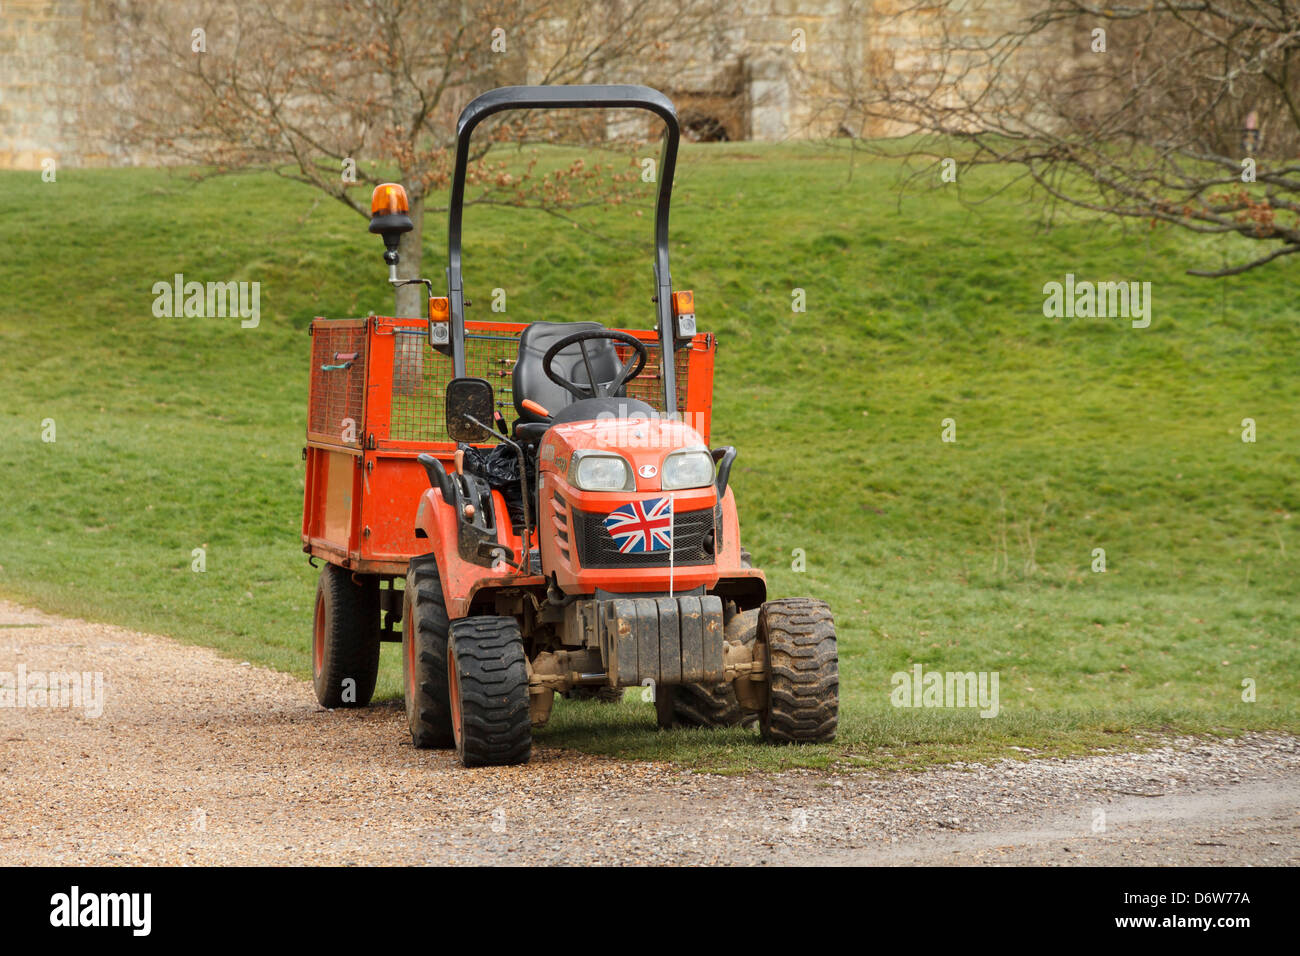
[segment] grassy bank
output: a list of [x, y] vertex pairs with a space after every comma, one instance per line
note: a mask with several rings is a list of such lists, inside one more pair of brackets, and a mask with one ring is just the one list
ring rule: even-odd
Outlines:
[[[719, 334], [714, 440], [741, 448], [733, 477], [747, 546], [768, 573], [773, 595], [810, 594], [833, 604], [841, 641], [843, 730], [833, 746], [765, 749], [750, 732], [659, 733], [639, 695], [614, 708], [560, 701], [542, 742], [709, 767], [876, 765], [1132, 743], [1136, 732], [1297, 728], [1300, 552], [1300, 387], [1296, 267], [1283, 265], [1216, 282], [1183, 276], [1184, 267], [1221, 261], [1219, 248], [1176, 235], [1079, 220], [1044, 232], [1015, 192], [972, 213], [942, 189], [897, 200], [891, 163], [858, 164], [850, 180], [842, 157], [815, 147], [736, 145], [686, 149], [673, 221], [675, 285], [695, 289], [701, 327]], [[33, 173], [0, 173], [0, 483], [0, 593], [49, 610], [155, 630], [305, 676], [314, 576], [298, 545], [310, 317], [390, 312], [378, 243], [355, 213], [272, 176], [234, 174], [195, 184], [179, 172], [61, 170], [53, 185]], [[510, 319], [578, 318], [645, 327], [651, 324], [648, 220], [623, 207], [580, 215], [605, 237], [540, 214], [478, 207], [467, 214], [466, 274], [471, 299], [507, 289]], [[1064, 277], [1152, 282], [1152, 326], [1134, 330], [1126, 320], [1044, 318], [1043, 283]], [[920, 663], [926, 670], [999, 672], [1001, 715], [890, 706], [891, 675]], [[155, 318], [151, 287], [181, 272], [190, 279], [260, 282], [262, 321]], [[425, 274], [440, 273], [444, 230], [430, 214]], [[382, 691], [397, 694], [397, 655], [386, 647]], [[206, 549], [206, 572], [191, 571], [193, 548]], [[1241, 441], [1244, 418], [1256, 421], [1257, 442]], [[1242, 701], [1242, 680], [1255, 681], [1256, 702]], [[956, 442], [941, 441], [944, 419], [954, 420]], [[1105, 549], [1106, 572], [1093, 572], [1096, 548]], [[791, 311], [799, 288], [807, 311]]]

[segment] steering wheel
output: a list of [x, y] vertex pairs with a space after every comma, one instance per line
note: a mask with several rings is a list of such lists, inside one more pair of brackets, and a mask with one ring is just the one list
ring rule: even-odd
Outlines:
[[[596, 329], [572, 333], [555, 342], [544, 355], [542, 365], [545, 374], [554, 383], [564, 388], [579, 400], [595, 397], [609, 397], [615, 394], [625, 383], [634, 379], [642, 372], [648, 358], [648, 351], [642, 341], [625, 332], [607, 329]], [[611, 340], [631, 346], [635, 351], [635, 355], [625, 362], [613, 380], [607, 386], [597, 382], [585, 342], [597, 339]], [[590, 386], [576, 383], [560, 375], [554, 368], [554, 361], [560, 351], [574, 343], [580, 347]]]

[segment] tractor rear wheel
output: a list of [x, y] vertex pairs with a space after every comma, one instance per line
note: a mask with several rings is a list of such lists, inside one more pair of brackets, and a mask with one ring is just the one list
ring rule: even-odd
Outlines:
[[[749, 726], [758, 720], [758, 714], [741, 706], [730, 681], [717, 684], [685, 684], [667, 688], [664, 692], [672, 695], [672, 722], [677, 725], [692, 727], [712, 727]], [[758, 609], [733, 614], [726, 625], [724, 639], [728, 642], [739, 642], [748, 646], [753, 644], [757, 633]]]
[[413, 744], [417, 749], [448, 748], [454, 746], [448, 690], [447, 664], [449, 624], [439, 572], [433, 554], [411, 559], [404, 594], [402, 652], [405, 710]]
[[768, 700], [760, 715], [761, 733], [766, 741], [788, 743], [823, 742], [834, 740], [838, 715], [838, 664], [836, 636], [831, 611], [825, 602], [803, 598], [793, 598], [767, 602], [760, 608], [756, 638], [765, 645], [768, 667]]
[[518, 623], [510, 616], [479, 615], [454, 621], [450, 627], [449, 688], [451, 719], [457, 754], [463, 766], [494, 766], [526, 763], [531, 755], [531, 726], [527, 661]]
[[380, 637], [379, 580], [372, 576], [356, 576], [349, 570], [328, 563], [321, 569], [316, 596], [313, 625], [313, 685], [318, 702], [325, 708], [363, 707], [369, 704], [375, 688], [379, 663]]

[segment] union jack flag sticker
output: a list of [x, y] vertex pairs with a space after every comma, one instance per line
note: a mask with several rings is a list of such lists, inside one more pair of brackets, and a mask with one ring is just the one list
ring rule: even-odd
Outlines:
[[629, 554], [669, 550], [672, 546], [672, 503], [669, 496], [657, 499], [637, 500], [613, 510], [604, 520], [605, 525], [618, 547], [620, 553]]

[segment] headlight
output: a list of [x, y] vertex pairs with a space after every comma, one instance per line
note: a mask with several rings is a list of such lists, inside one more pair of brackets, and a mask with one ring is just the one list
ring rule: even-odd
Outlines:
[[672, 453], [665, 458], [662, 470], [661, 488], [665, 490], [685, 489], [705, 487], [713, 483], [715, 478], [714, 463], [710, 454], [704, 450], [687, 450]]
[[573, 481], [579, 488], [589, 491], [635, 491], [635, 484], [630, 464], [622, 457], [600, 454], [588, 454], [576, 457], [575, 467], [573, 471]]

